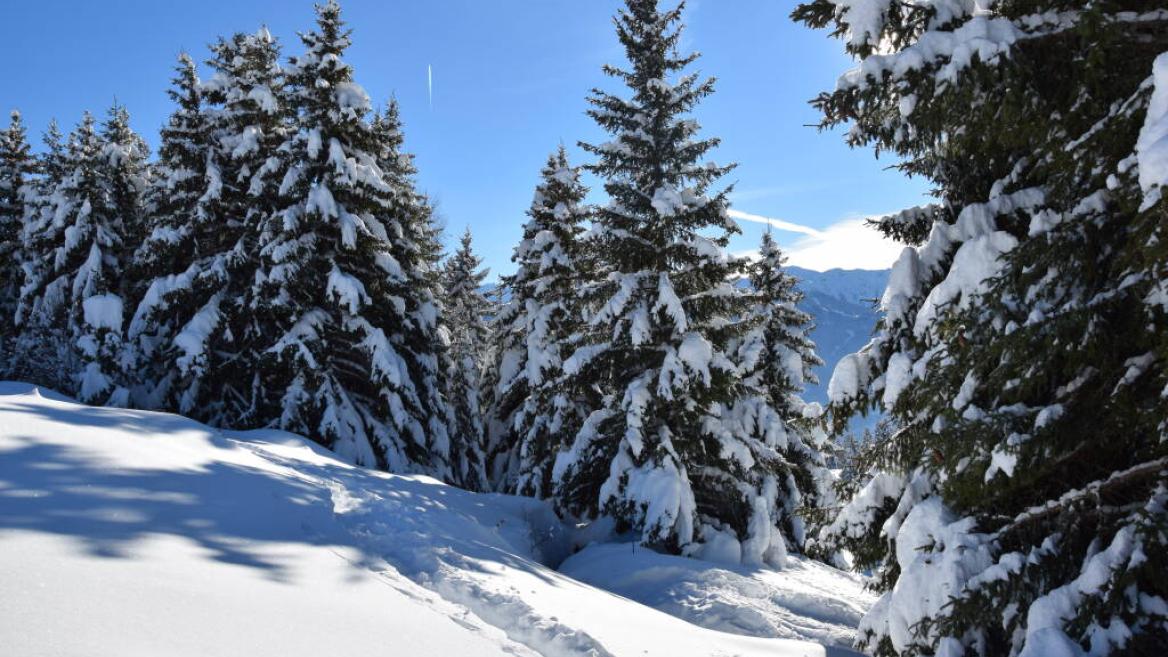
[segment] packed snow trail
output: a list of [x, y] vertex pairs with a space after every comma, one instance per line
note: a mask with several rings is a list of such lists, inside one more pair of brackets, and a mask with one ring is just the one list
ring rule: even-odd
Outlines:
[[545, 504], [524, 498], [468, 493], [424, 477], [397, 476], [349, 466], [302, 438], [281, 432], [224, 433], [174, 415], [84, 406], [19, 383], [0, 383], [0, 583], [0, 642], [11, 655], [179, 656], [280, 654], [284, 656], [357, 655], [680, 656], [740, 655], [817, 657], [840, 652], [805, 641], [751, 638], [705, 629], [567, 577], [544, 565], [565, 558], [570, 545], [566, 532]]

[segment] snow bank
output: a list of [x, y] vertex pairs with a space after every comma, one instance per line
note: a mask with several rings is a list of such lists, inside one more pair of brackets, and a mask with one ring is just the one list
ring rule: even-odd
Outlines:
[[[397, 476], [351, 466], [298, 436], [274, 431], [238, 433], [215, 430], [175, 415], [83, 406], [20, 384], [0, 383], [0, 582], [0, 644], [15, 655], [176, 656], [280, 654], [285, 657], [332, 655], [532, 656], [824, 656], [824, 647], [804, 641], [744, 637], [703, 628], [582, 583], [549, 568], [568, 554], [571, 537], [545, 503], [523, 498], [468, 493], [423, 476]], [[809, 591], [808, 608], [826, 604]]]
[[706, 561], [660, 554], [631, 543], [615, 544], [592, 545], [569, 558], [561, 567], [561, 572], [583, 582], [597, 586], [707, 628], [740, 635], [808, 640], [840, 647], [851, 647], [860, 619], [876, 598], [864, 589], [858, 577], [803, 558], [790, 557], [786, 568], [779, 570], [717, 565]]

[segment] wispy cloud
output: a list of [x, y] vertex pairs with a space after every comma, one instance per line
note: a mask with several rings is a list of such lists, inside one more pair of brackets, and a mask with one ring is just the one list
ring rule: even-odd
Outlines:
[[730, 210], [728, 213], [730, 217], [738, 220], [768, 225], [786, 231], [799, 233], [815, 237], [823, 236], [821, 231], [815, 229], [807, 226], [779, 219], [752, 214], [736, 210]]

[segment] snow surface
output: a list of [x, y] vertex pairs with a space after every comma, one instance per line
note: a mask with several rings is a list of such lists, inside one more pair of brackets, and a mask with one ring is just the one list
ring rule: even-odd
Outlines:
[[709, 563], [687, 558], [660, 554], [631, 543], [591, 545], [563, 562], [560, 570], [565, 574], [711, 629], [742, 635], [788, 638], [810, 638], [829, 645], [847, 647], [852, 645], [856, 628], [863, 615], [876, 600], [876, 596], [866, 591], [858, 577], [801, 557], [789, 556], [785, 569], [778, 570], [733, 566], [710, 567]]
[[[466, 492], [422, 476], [397, 476], [351, 466], [302, 438], [278, 431], [226, 432], [173, 415], [85, 406], [24, 384], [0, 383], [0, 583], [0, 642], [7, 654], [115, 656], [298, 655], [518, 655], [819, 656], [844, 652], [802, 640], [746, 637], [704, 628], [580, 582], [551, 569], [571, 551], [573, 535], [542, 501]], [[839, 643], [865, 602], [853, 580], [801, 562], [784, 572], [731, 570], [641, 551], [663, 594], [688, 587], [720, 602], [707, 610], [681, 607], [668, 610], [706, 626], [772, 636], [794, 636]], [[597, 578], [585, 561], [605, 545], [578, 554], [573, 572]], [[602, 572], [616, 572], [638, 564], [615, 560], [598, 563]], [[663, 577], [666, 565], [677, 573], [674, 583]], [[787, 609], [767, 608], [767, 597]]]
[[83, 313], [86, 324], [96, 329], [104, 328], [113, 331], [120, 331], [123, 317], [123, 305], [122, 300], [119, 296], [112, 294], [101, 294], [86, 298], [83, 302]]
[[1163, 53], [1157, 57], [1153, 64], [1153, 89], [1144, 124], [1141, 129], [1136, 146], [1138, 166], [1139, 183], [1145, 195], [1150, 195], [1155, 187], [1168, 184], [1168, 53]]

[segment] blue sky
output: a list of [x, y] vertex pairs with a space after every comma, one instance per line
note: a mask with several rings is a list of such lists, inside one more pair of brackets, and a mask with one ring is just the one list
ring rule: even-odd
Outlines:
[[[469, 225], [478, 249], [496, 274], [510, 272], [510, 252], [518, 238], [539, 170], [550, 151], [563, 141], [580, 163], [584, 157], [575, 142], [606, 139], [585, 114], [587, 91], [596, 86], [615, 88], [599, 71], [602, 64], [623, 62], [610, 19], [620, 2], [607, 0], [341, 0], [355, 40], [347, 58], [376, 103], [396, 95], [402, 106], [408, 148], [417, 154], [420, 186], [436, 200], [452, 241]], [[888, 169], [893, 159], [876, 159], [870, 149], [848, 150], [839, 132], [821, 133], [804, 125], [818, 121], [807, 100], [833, 87], [837, 76], [852, 65], [837, 41], [788, 20], [792, 3], [786, 0], [690, 1], [685, 46], [703, 52], [696, 68], [718, 78], [717, 92], [696, 111], [705, 133], [724, 140], [713, 160], [740, 164], [727, 181], [736, 183], [735, 209], [751, 215], [778, 218], [807, 228], [773, 232], [792, 253], [792, 263], [819, 269], [831, 267], [874, 268], [892, 260], [897, 248], [877, 242], [857, 219], [922, 203], [927, 186]], [[179, 3], [150, 0], [42, 0], [10, 4], [0, 25], [0, 61], [6, 62], [0, 93], [0, 109], [20, 109], [36, 138], [52, 116], [68, 130], [86, 108], [103, 113], [115, 98], [131, 110], [134, 126], [153, 145], [171, 107], [165, 94], [176, 54], [185, 49], [201, 62], [215, 37], [267, 25], [289, 55], [301, 51], [295, 32], [312, 27], [312, 2], [281, 0], [207, 0]], [[751, 250], [766, 227], [761, 223], [740, 221], [744, 233], [731, 244], [734, 251]], [[428, 99], [427, 66], [433, 70], [433, 104]]]

